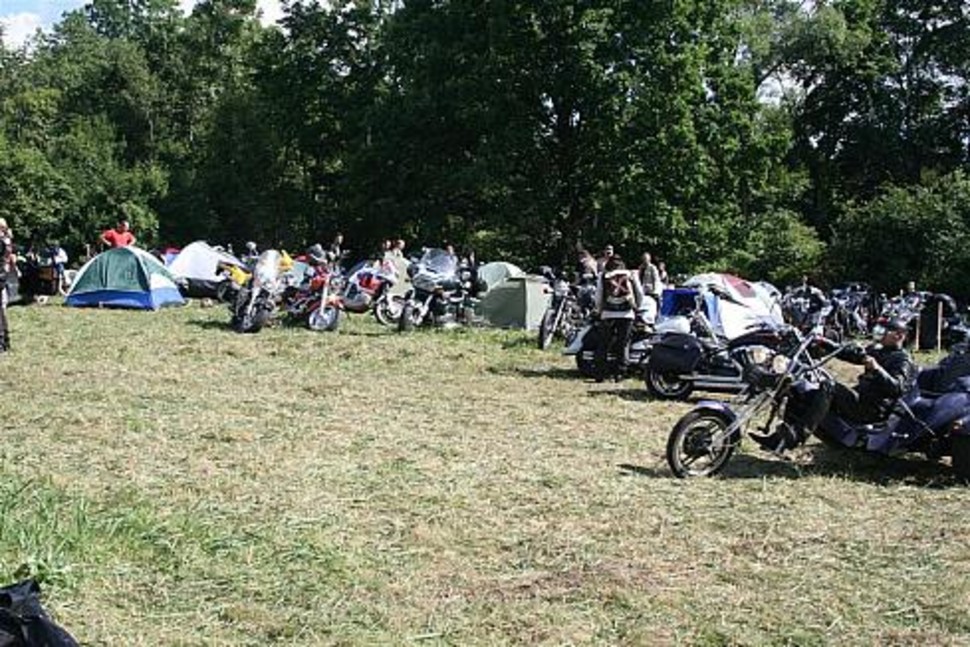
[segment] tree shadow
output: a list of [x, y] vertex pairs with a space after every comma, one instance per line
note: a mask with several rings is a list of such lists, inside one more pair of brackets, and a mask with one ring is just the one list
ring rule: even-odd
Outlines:
[[[779, 478], [791, 480], [814, 476], [833, 478], [882, 486], [908, 485], [933, 489], [940, 489], [964, 485], [949, 466], [918, 457], [889, 457], [860, 451], [844, 450], [814, 443], [797, 450], [785, 458], [747, 453], [735, 454], [731, 460], [715, 478], [728, 479], [754, 479]], [[618, 468], [625, 474], [655, 478], [674, 478], [673, 474], [664, 462], [658, 468], [631, 464], [618, 464]]]

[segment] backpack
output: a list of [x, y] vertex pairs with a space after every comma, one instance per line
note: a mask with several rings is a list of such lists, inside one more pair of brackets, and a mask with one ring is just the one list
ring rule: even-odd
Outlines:
[[0, 647], [79, 647], [75, 639], [50, 619], [40, 601], [40, 587], [34, 580], [26, 580], [15, 584], [0, 588]]
[[625, 312], [633, 309], [635, 300], [632, 282], [629, 273], [625, 271], [619, 271], [609, 276], [604, 275], [603, 280], [604, 306], [604, 310], [615, 312]]

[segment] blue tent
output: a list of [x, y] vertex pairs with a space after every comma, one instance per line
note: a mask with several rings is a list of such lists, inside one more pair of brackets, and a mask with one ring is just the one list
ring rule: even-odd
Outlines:
[[104, 307], [154, 310], [168, 305], [185, 305], [172, 274], [157, 259], [143, 250], [131, 247], [123, 247], [105, 251], [89, 261], [80, 269], [65, 300], [65, 305], [76, 307]]

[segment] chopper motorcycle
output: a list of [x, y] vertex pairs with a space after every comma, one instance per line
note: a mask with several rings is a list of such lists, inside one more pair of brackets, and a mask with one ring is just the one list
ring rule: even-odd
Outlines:
[[913, 387], [896, 401], [886, 421], [868, 424], [852, 423], [837, 416], [830, 408], [835, 378], [824, 368], [828, 362], [841, 354], [847, 345], [836, 345], [817, 334], [805, 335], [791, 356], [768, 352], [750, 365], [745, 377], [749, 388], [740, 403], [703, 401], [678, 421], [668, 437], [665, 459], [676, 477], [713, 476], [725, 467], [751, 428], [766, 434], [777, 424], [785, 424], [804, 433], [811, 432], [828, 445], [890, 456], [921, 452], [930, 459], [952, 455], [954, 473], [963, 480], [970, 478], [970, 356], [965, 352], [952, 354], [934, 367], [921, 371]]

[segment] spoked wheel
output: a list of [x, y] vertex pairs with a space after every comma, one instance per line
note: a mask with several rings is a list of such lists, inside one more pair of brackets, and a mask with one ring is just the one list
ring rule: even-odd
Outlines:
[[550, 308], [546, 310], [540, 323], [538, 341], [539, 350], [545, 350], [549, 348], [554, 337], [555, 329], [556, 310]]
[[341, 311], [337, 308], [332, 306], [326, 306], [323, 308], [315, 308], [308, 317], [308, 326], [311, 330], [318, 331], [335, 331], [339, 325]]
[[679, 379], [675, 374], [666, 373], [653, 369], [647, 364], [644, 377], [647, 390], [651, 395], [660, 399], [673, 400], [684, 399], [692, 392], [693, 386], [691, 382]]
[[403, 308], [404, 300], [400, 297], [393, 297], [386, 294], [375, 302], [374, 307], [374, 314], [377, 321], [384, 326], [393, 326], [399, 319]]
[[730, 425], [726, 417], [710, 411], [692, 411], [684, 416], [676, 425], [669, 436], [666, 451], [667, 462], [674, 474], [679, 478], [715, 475], [725, 466], [735, 451], [739, 437], [736, 433], [728, 436], [723, 433]]

